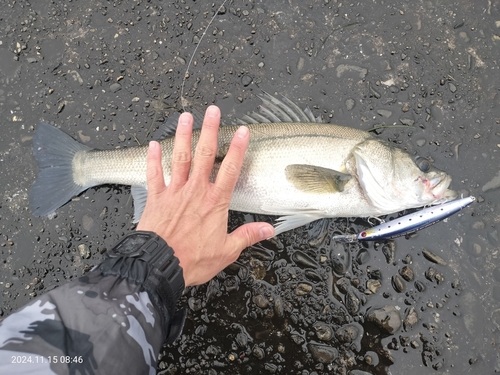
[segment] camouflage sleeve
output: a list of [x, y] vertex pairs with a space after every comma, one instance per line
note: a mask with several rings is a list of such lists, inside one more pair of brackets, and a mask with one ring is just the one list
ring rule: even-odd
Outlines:
[[[162, 345], [166, 341], [173, 341], [182, 328], [185, 312], [162, 314], [161, 309], [153, 303], [148, 293], [139, 285], [133, 285], [125, 279], [115, 276], [103, 276], [99, 271], [92, 271], [87, 275], [44, 294], [8, 317], [0, 325], [0, 374], [109, 374], [113, 373], [132, 374], [155, 374], [157, 358]], [[169, 332], [169, 337], [165, 337], [165, 332]]]

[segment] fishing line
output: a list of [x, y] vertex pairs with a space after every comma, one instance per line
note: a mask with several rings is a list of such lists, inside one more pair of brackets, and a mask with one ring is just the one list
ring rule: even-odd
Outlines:
[[217, 10], [204, 30], [202, 35], [198, 42], [198, 43], [194, 50], [188, 63], [188, 65], [182, 82], [181, 89], [181, 96], [180, 94], [182, 108], [185, 113], [187, 111], [186, 110], [184, 106], [184, 91], [185, 83], [189, 73], [189, 69], [191, 64], [202, 41], [207, 31], [218, 14], [220, 12], [227, 1], [228, 0], [224, 0]]

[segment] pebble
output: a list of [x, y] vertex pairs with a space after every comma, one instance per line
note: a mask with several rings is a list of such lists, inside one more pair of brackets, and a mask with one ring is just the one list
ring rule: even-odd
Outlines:
[[308, 255], [301, 251], [298, 250], [293, 253], [291, 257], [294, 262], [299, 266], [307, 268], [318, 268], [319, 266], [315, 260], [313, 259]]
[[84, 215], [82, 218], [82, 226], [84, 230], [89, 231], [91, 230], [94, 225], [94, 219], [88, 215]]
[[409, 102], [405, 102], [404, 104], [403, 102], [402, 109], [401, 107], [402, 112], [408, 112], [411, 108], [410, 104]]
[[252, 300], [258, 307], [263, 308], [267, 308], [269, 304], [269, 303], [268, 299], [263, 296], [259, 294], [259, 295], [254, 296]]
[[404, 266], [399, 272], [400, 274], [403, 278], [404, 279], [409, 282], [414, 280], [414, 274], [413, 270], [409, 267], [408, 266]]
[[79, 244], [77, 248], [78, 248], [79, 252], [81, 257], [85, 259], [89, 259], [91, 255], [90, 251], [87, 245], [83, 244]]
[[345, 104], [348, 111], [350, 111], [354, 108], [355, 104], [355, 100], [351, 98], [347, 98], [349, 99], [346, 99]]
[[323, 322], [316, 322], [313, 327], [316, 333], [316, 335], [320, 340], [325, 341], [330, 341], [333, 336], [333, 331], [331, 327], [327, 324]]
[[402, 123], [401, 124], [408, 126], [413, 126], [415, 122], [414, 120], [406, 118], [401, 118], [398, 120]]
[[468, 253], [475, 257], [477, 257], [481, 256], [482, 252], [482, 246], [476, 243], [473, 243], [472, 246], [468, 246], [467, 249]]
[[339, 78], [346, 73], [351, 73], [351, 72], [359, 74], [359, 78], [364, 79], [368, 73], [368, 69], [364, 68], [354, 65], [345, 64], [341, 64], [337, 66], [336, 70], [336, 74], [338, 78]]
[[118, 83], [114, 83], [110, 85], [110, 90], [114, 93], [119, 92], [117, 91], [121, 90], [121, 84]]
[[363, 328], [360, 324], [356, 323], [347, 324], [342, 326], [335, 332], [335, 336], [340, 343], [347, 344], [353, 344], [357, 351], [361, 350], [361, 340], [363, 336], [364, 332]]
[[309, 279], [317, 282], [322, 281], [322, 277], [316, 272], [313, 270], [307, 269], [305, 272], [305, 276]]
[[304, 296], [308, 294], [312, 291], [312, 285], [311, 285], [307, 283], [299, 283], [297, 286], [297, 288], [295, 290], [296, 295], [299, 296]]
[[409, 308], [406, 314], [406, 316], [403, 322], [404, 329], [407, 330], [411, 328], [413, 326], [418, 322], [418, 316], [416, 311], [414, 307], [413, 306]]
[[367, 286], [368, 290], [374, 294], [378, 291], [377, 290], [381, 287], [381, 282], [378, 280], [371, 279], [367, 281]]
[[500, 187], [500, 170], [495, 177], [485, 184], [482, 188], [482, 190], [483, 192]]
[[423, 249], [422, 252], [425, 258], [430, 261], [437, 264], [445, 265], [447, 264], [445, 260], [438, 256], [434, 254], [430, 251], [426, 249]]
[[242, 76], [241, 81], [242, 85], [246, 87], [252, 83], [253, 79], [251, 76], [245, 74], [245, 75]]
[[347, 293], [345, 297], [345, 305], [348, 312], [352, 315], [353, 315], [359, 312], [360, 307], [361, 303], [359, 299], [354, 292], [352, 288], [350, 288]]
[[402, 323], [399, 313], [394, 306], [387, 305], [382, 308], [376, 309], [369, 311], [368, 315], [366, 320], [375, 324], [381, 329], [387, 333], [392, 334], [396, 332], [400, 328]]
[[377, 113], [381, 116], [387, 118], [388, 118], [392, 115], [392, 111], [391, 111], [384, 109], [381, 109], [377, 110]]
[[325, 345], [309, 343], [308, 348], [311, 353], [313, 358], [319, 362], [324, 363], [330, 363], [334, 361], [338, 356], [338, 351], [335, 347]]
[[338, 280], [337, 279], [336, 285], [339, 291], [344, 294], [350, 289], [351, 285], [349, 279], [345, 277], [343, 277]]
[[258, 346], [254, 346], [254, 347], [252, 351], [253, 356], [260, 360], [264, 359], [265, 357], [265, 350]]
[[382, 252], [384, 255], [386, 259], [387, 264], [390, 264], [394, 262], [395, 256], [395, 245], [393, 241], [387, 243], [382, 246]]
[[297, 70], [299, 71], [303, 69], [304, 68], [305, 60], [303, 57], [300, 57], [297, 63]]
[[364, 361], [369, 365], [373, 366], [377, 366], [379, 363], [379, 358], [377, 353], [372, 351], [367, 351], [365, 354]]
[[416, 142], [417, 146], [421, 147], [425, 145], [426, 144], [426, 140], [424, 139], [418, 139]]
[[449, 88], [452, 93], [454, 93], [458, 90], [457, 89], [456, 85], [450, 82], [449, 83]]
[[394, 289], [397, 293], [399, 293], [403, 292], [406, 288], [405, 282], [403, 280], [400, 275], [396, 274], [392, 276], [391, 283]]
[[334, 249], [332, 250], [332, 254], [331, 258], [333, 271], [338, 275], [342, 275], [346, 273], [350, 266], [350, 253], [346, 252], [343, 246], [334, 245]]

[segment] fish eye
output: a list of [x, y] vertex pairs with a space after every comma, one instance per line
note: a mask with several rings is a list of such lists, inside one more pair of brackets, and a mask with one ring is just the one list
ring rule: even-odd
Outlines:
[[415, 162], [418, 167], [421, 171], [425, 173], [430, 171], [431, 167], [431, 162], [427, 159], [423, 157], [417, 157], [415, 160]]

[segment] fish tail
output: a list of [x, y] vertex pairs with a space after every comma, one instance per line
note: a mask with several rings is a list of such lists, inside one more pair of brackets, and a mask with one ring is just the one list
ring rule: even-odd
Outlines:
[[74, 182], [72, 164], [74, 155], [81, 151], [87, 151], [92, 149], [78, 142], [71, 137], [54, 126], [44, 123], [38, 124], [33, 137], [33, 153], [39, 168], [39, 173], [31, 189], [29, 199], [30, 208], [35, 216], [47, 216], [63, 205], [75, 196], [90, 187], [80, 185]]

